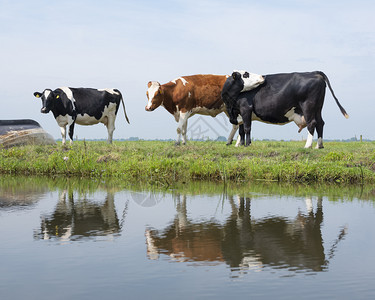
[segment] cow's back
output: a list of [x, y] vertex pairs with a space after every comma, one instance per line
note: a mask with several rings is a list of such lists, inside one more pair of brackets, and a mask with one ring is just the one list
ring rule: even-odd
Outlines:
[[[246, 93], [248, 100], [253, 104], [253, 111], [257, 118], [265, 122], [276, 124], [284, 124], [290, 122], [290, 115], [296, 113], [302, 116], [303, 112], [303, 106], [306, 110], [308, 105], [314, 107], [321, 107], [324, 99], [325, 82], [322, 76], [317, 72], [307, 72], [305, 73], [289, 73], [266, 75], [264, 84], [253, 90]], [[323, 97], [318, 96], [323, 94]]]
[[325, 88], [325, 82], [322, 76], [317, 72], [310, 72], [300, 73], [294, 72], [296, 73], [285, 73], [277, 74], [265, 75], [265, 83], [253, 91], [258, 95], [255, 97], [260, 97], [264, 100], [267, 99], [271, 100], [277, 98], [281, 98], [288, 97], [292, 100], [293, 99], [297, 100], [306, 96], [307, 93], [312, 89], [321, 88]]
[[221, 91], [227, 77], [224, 75], [193, 75], [189, 76], [183, 76], [165, 85], [168, 89], [173, 89], [172, 94], [172, 101], [181, 108], [183, 107], [187, 110], [191, 110], [195, 108], [218, 109], [220, 109], [223, 105], [221, 97]]
[[77, 113], [77, 116], [82, 115], [87, 115], [91, 117], [95, 117], [95, 119], [99, 120], [103, 117], [103, 113], [111, 106], [113, 107], [116, 114], [118, 109], [121, 98], [121, 94], [116, 90], [101, 90], [89, 88], [70, 88], [73, 94], [75, 108]]

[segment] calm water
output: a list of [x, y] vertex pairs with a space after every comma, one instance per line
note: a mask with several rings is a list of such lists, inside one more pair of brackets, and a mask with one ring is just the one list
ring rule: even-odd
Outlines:
[[115, 184], [81, 181], [38, 178], [0, 177], [0, 299], [228, 299], [232, 297], [258, 299], [375, 299], [375, 188], [289, 187], [270, 185], [255, 185], [224, 190], [221, 186], [203, 185], [185, 186], [175, 189], [144, 191], [134, 187], [120, 188]]

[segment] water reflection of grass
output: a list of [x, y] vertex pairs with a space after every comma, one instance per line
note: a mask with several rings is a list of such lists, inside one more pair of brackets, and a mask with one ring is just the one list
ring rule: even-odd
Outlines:
[[7, 149], [0, 149], [0, 172], [4, 174], [27, 174], [57, 176], [61, 175], [85, 178], [115, 178], [135, 182], [142, 181], [163, 186], [170, 186], [177, 182], [185, 182], [195, 180], [206, 180], [220, 182], [237, 182], [272, 181], [292, 183], [375, 183], [375, 142], [325, 142], [325, 149], [303, 149], [301, 142], [275, 142], [257, 141], [247, 148], [226, 147], [225, 143], [215, 142], [190, 142], [185, 146], [176, 147], [170, 142], [151, 141], [121, 142], [116, 142], [112, 145], [108, 145], [104, 142], [77, 142], [70, 148], [64, 148], [60, 145], [56, 146], [29, 146]]
[[361, 185], [331, 184], [306, 184], [286, 183], [268, 182], [260, 181], [243, 183], [198, 181], [191, 181], [187, 183], [175, 183], [167, 187], [160, 185], [153, 185], [147, 182], [143, 182], [125, 181], [119, 178], [107, 178], [106, 180], [89, 178], [69, 177], [60, 176], [54, 177], [42, 176], [4, 175], [0, 177], [0, 194], [16, 194], [23, 193], [33, 195], [50, 191], [57, 191], [66, 190], [70, 192], [76, 192], [83, 195], [92, 194], [98, 191], [103, 191], [115, 193], [125, 190], [136, 192], [142, 192], [151, 193], [157, 198], [164, 194], [199, 195], [220, 196], [223, 200], [228, 196], [238, 195], [239, 196], [255, 198], [271, 195], [299, 197], [327, 197], [330, 201], [359, 199], [364, 200], [371, 200], [375, 201], [375, 186], [372, 184]]

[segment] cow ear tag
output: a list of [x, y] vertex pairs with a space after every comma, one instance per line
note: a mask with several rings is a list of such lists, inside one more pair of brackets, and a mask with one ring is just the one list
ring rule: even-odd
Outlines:
[[40, 95], [38, 94], [35, 95], [36, 98], [40, 98]]
[[58, 95], [57, 94], [56, 99], [59, 99], [60, 96]]

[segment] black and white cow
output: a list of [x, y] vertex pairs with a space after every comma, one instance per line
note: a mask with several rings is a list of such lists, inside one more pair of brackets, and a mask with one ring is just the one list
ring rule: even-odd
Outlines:
[[66, 144], [66, 126], [69, 125], [69, 131], [70, 143], [72, 143], [75, 123], [82, 125], [92, 125], [101, 122], [107, 127], [108, 133], [108, 143], [112, 143], [113, 132], [115, 128], [115, 120], [119, 108], [120, 102], [122, 102], [126, 120], [129, 123], [125, 108], [124, 102], [120, 91], [116, 89], [102, 89], [80, 88], [73, 88], [64, 87], [53, 90], [47, 88], [41, 93], [35, 91], [34, 96], [42, 99], [42, 107], [41, 112], [46, 114], [51, 110], [61, 130], [62, 139], [62, 143]]
[[[246, 146], [250, 145], [251, 141], [250, 137], [251, 125], [252, 120], [281, 125], [294, 121], [299, 128], [299, 132], [306, 126], [308, 130], [308, 137], [304, 148], [311, 148], [313, 139], [314, 130], [317, 130], [318, 140], [316, 148], [323, 148], [323, 130], [324, 122], [321, 115], [325, 94], [326, 82], [343, 116], [349, 117], [345, 110], [340, 104], [333, 91], [326, 75], [323, 72], [317, 71], [315, 72], [266, 75], [264, 83], [255, 89], [249, 91], [243, 92], [244, 88], [243, 74], [235, 72], [227, 79], [223, 87], [222, 94], [223, 101], [226, 105], [231, 124], [237, 124], [237, 118], [240, 113], [243, 120], [245, 132], [239, 133], [246, 136]], [[244, 144], [243, 137], [241, 143]]]

